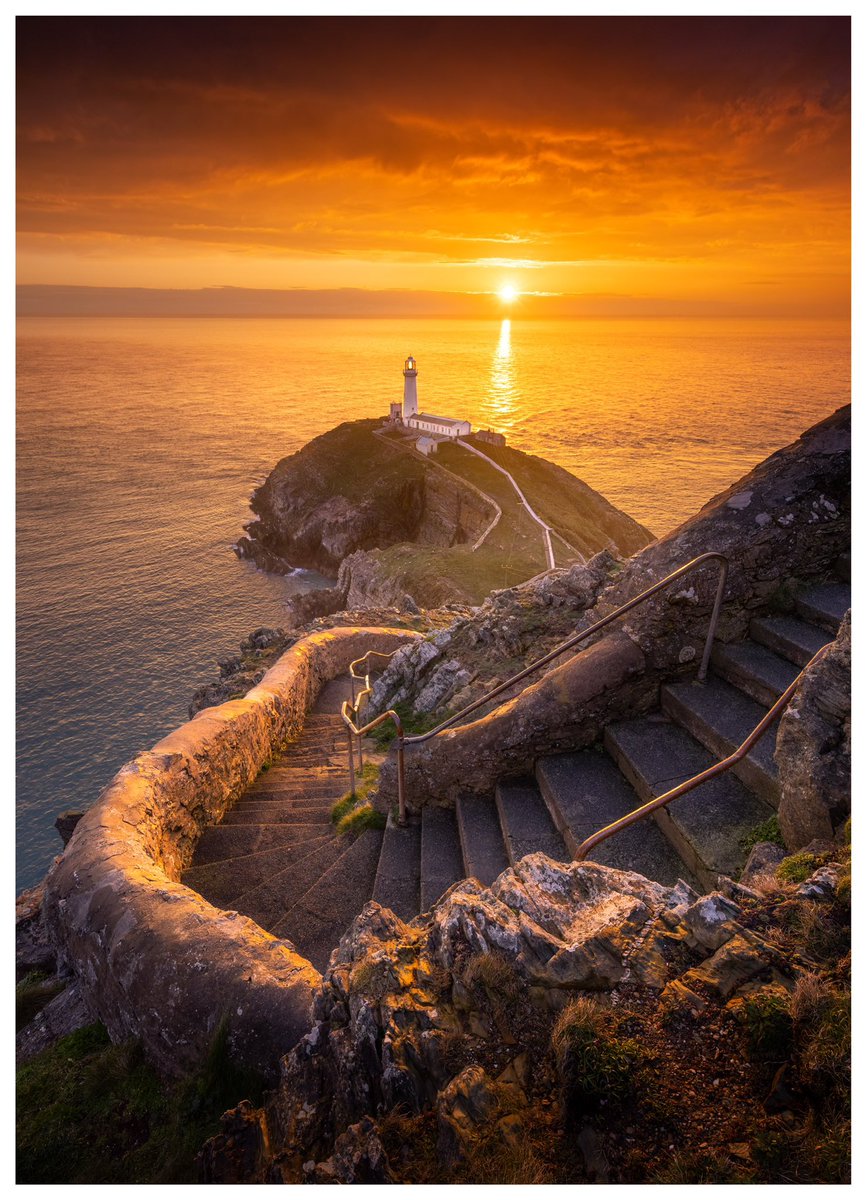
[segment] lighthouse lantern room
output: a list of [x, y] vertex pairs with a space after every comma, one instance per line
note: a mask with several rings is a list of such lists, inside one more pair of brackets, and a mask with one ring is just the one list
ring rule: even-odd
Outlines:
[[411, 416], [416, 415], [418, 411], [417, 390], [417, 366], [415, 358], [411, 355], [405, 360], [403, 373], [404, 377], [403, 404], [403, 419], [407, 424]]

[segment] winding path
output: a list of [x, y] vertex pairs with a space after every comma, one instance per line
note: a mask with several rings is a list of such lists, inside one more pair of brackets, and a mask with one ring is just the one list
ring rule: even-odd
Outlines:
[[488, 456], [463, 440], [458, 438], [456, 443], [471, 453], [483, 459], [501, 473], [507, 477], [515, 491], [521, 503], [531, 518], [541, 527], [548, 567], [550, 570], [555, 569], [556, 564], [550, 535], [552, 528], [543, 521], [533, 510], [513, 476], [505, 469]]

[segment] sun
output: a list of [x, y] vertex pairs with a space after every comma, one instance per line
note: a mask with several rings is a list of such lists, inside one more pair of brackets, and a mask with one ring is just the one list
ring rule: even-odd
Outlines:
[[500, 300], [506, 304], [510, 304], [514, 302], [519, 295], [518, 289], [512, 284], [506, 283], [499, 288], [498, 293]]

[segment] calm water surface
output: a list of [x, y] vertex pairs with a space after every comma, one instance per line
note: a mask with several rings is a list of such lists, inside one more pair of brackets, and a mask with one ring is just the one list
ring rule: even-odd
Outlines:
[[836, 324], [643, 321], [519, 322], [45, 318], [21, 320], [18, 333], [18, 887], [36, 883], [61, 845], [51, 822], [66, 807], [87, 807], [123, 762], [184, 720], [192, 690], [213, 676], [216, 661], [257, 625], [284, 623], [286, 596], [321, 581], [304, 573], [284, 579], [267, 576], [235, 558], [230, 549], [247, 517], [249, 493], [278, 459], [343, 420], [380, 414], [402, 393], [402, 361], [410, 351], [418, 357], [421, 408], [502, 429], [516, 447], [547, 457], [572, 471], [658, 534], [666, 532], [762, 458], [849, 399], [849, 330]]

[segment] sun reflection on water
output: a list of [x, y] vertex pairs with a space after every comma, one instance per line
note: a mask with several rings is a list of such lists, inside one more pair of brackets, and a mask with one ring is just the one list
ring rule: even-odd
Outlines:
[[519, 396], [514, 376], [514, 365], [512, 357], [511, 332], [511, 320], [506, 318], [501, 321], [498, 343], [492, 358], [489, 392], [484, 406], [496, 428], [509, 429], [513, 426], [517, 417], [519, 408], [518, 400]]

